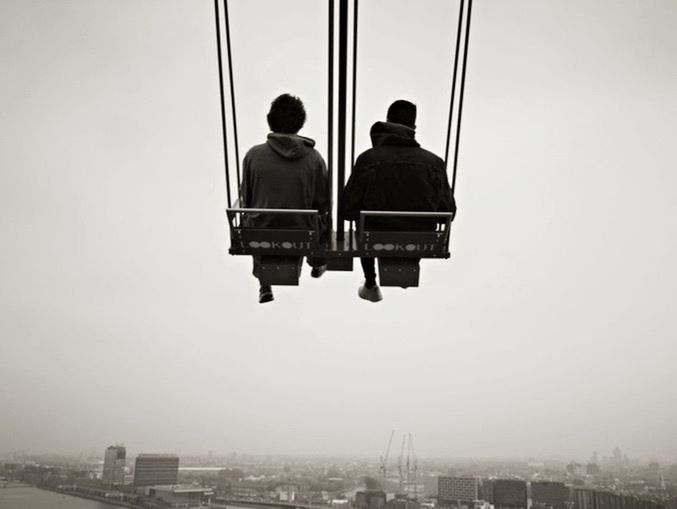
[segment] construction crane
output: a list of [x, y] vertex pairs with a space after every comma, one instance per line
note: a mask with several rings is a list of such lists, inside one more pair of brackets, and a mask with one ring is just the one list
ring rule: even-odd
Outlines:
[[404, 457], [406, 441], [406, 435], [402, 434], [402, 439], [400, 453], [398, 460], [399, 487], [399, 492], [402, 493], [404, 492], [404, 480], [405, 478], [403, 468]]
[[[418, 500], [418, 489], [417, 476], [418, 466], [414, 448], [413, 438], [410, 432], [408, 438], [407, 467], [407, 481], [408, 487], [407, 494], [409, 499]], [[412, 486], [413, 488], [413, 496], [412, 493]]]
[[395, 432], [394, 428], [391, 432], [386, 450], [385, 451], [384, 455], [381, 456], [380, 461], [381, 462], [380, 467], [380, 473], [382, 474], [383, 484], [383, 490], [387, 492], [387, 472], [388, 460], [393, 439]]

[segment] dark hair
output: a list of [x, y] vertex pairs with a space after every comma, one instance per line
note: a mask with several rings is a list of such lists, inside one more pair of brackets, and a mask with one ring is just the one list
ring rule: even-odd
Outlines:
[[303, 103], [298, 97], [287, 94], [282, 94], [272, 101], [267, 120], [271, 131], [278, 133], [291, 134], [296, 134], [304, 125], [306, 118], [306, 113]]
[[417, 109], [415, 104], [405, 100], [397, 100], [391, 104], [387, 112], [387, 121], [402, 124], [415, 129]]

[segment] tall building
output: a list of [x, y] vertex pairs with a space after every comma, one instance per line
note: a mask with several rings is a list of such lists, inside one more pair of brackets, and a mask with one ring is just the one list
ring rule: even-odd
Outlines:
[[504, 508], [517, 509], [527, 509], [527, 486], [525, 481], [519, 480], [514, 480], [498, 479], [493, 481], [492, 486], [492, 501], [496, 509]]
[[386, 492], [379, 490], [365, 490], [356, 492], [354, 506], [355, 509], [383, 509], [386, 503]]
[[618, 446], [614, 448], [613, 453], [613, 458], [615, 463], [620, 465], [623, 461], [623, 457], [621, 449]]
[[103, 485], [110, 487], [123, 484], [125, 476], [126, 454], [126, 448], [123, 446], [109, 446], [105, 451], [102, 479]]
[[573, 505], [573, 509], [596, 509], [595, 498], [595, 492], [590, 489], [579, 488], [575, 488], [572, 493]]
[[134, 485], [137, 487], [161, 485], [175, 485], [178, 481], [179, 458], [175, 455], [165, 454], [141, 454], [136, 457], [134, 476]]
[[608, 492], [589, 489], [575, 488], [572, 493], [573, 505], [573, 509], [665, 509], [665, 505], [651, 500], [643, 499], [633, 495], [621, 495]]
[[457, 503], [459, 501], [468, 503], [473, 502], [479, 499], [479, 479], [472, 477], [452, 477], [440, 476], [438, 479], [438, 499], [441, 505], [448, 505]]
[[571, 498], [570, 494], [570, 490], [563, 482], [537, 481], [531, 482], [531, 491], [532, 507], [538, 508], [567, 509]]

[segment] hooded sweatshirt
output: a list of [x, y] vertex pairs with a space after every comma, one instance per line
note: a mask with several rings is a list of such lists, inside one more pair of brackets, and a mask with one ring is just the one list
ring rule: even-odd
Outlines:
[[[293, 134], [269, 133], [266, 143], [255, 146], [248, 151], [243, 161], [242, 206], [250, 208], [304, 209], [316, 209], [322, 214], [327, 212], [329, 206], [327, 169], [324, 160], [314, 147], [315, 143], [312, 139]], [[311, 216], [276, 215], [253, 213], [247, 213], [245, 219], [245, 225], [252, 227], [313, 228]]]
[[[456, 210], [443, 160], [434, 154], [420, 147], [415, 138], [415, 130], [405, 125], [388, 122], [376, 122], [372, 127], [370, 133], [373, 147], [359, 156], [344, 191], [341, 202], [342, 211], [345, 219], [357, 221], [361, 210], [456, 212]], [[374, 218], [367, 221], [367, 227], [374, 229], [393, 230], [435, 230], [436, 220], [416, 218]]]

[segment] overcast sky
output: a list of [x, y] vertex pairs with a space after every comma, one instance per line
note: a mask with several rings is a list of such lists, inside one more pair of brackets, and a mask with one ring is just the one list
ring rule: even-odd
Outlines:
[[[306, 268], [301, 287], [276, 289], [276, 302], [260, 306], [248, 258], [228, 256], [212, 1], [208, 0], [0, 0], [0, 451], [98, 451], [118, 441], [141, 453], [170, 451], [380, 455], [393, 428], [413, 433], [419, 456], [483, 457], [528, 456], [589, 457], [593, 450], [608, 454], [617, 444], [632, 456], [676, 460], [677, 208], [677, 3], [673, 0], [475, 0], [451, 261], [424, 261], [420, 289], [384, 289], [385, 300], [377, 306], [356, 298], [361, 273], [331, 273], [312, 281]], [[361, 3], [357, 150], [369, 147], [368, 128], [401, 96], [419, 104], [419, 140], [438, 154], [443, 149], [457, 3], [443, 0], [365, 0]], [[326, 154], [326, 2], [316, 0], [230, 0], [241, 150], [266, 139], [265, 114], [272, 98], [287, 90], [305, 99], [310, 119], [301, 134], [316, 138], [321, 152]]]

